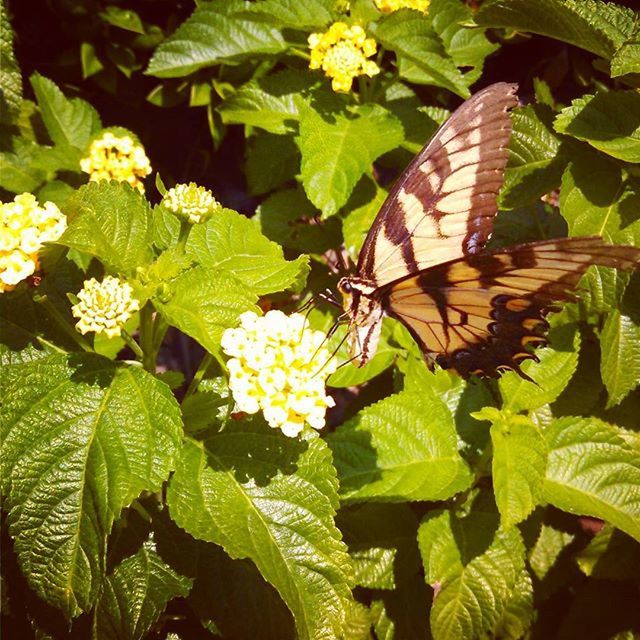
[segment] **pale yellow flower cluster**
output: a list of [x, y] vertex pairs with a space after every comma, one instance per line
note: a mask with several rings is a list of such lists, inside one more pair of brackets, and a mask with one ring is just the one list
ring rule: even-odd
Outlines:
[[90, 175], [90, 181], [109, 180], [115, 180], [127, 182], [139, 191], [144, 192], [144, 186], [141, 180], [152, 172], [149, 160], [145, 153], [144, 148], [127, 135], [117, 136], [110, 131], [106, 131], [91, 143], [87, 157], [81, 159], [80, 163], [82, 171]]
[[210, 190], [209, 190], [192, 182], [188, 184], [179, 184], [167, 191], [162, 200], [162, 205], [168, 210], [177, 215], [187, 218], [190, 222], [194, 224], [206, 222], [216, 210], [221, 208], [220, 203], [215, 199]]
[[132, 297], [133, 291], [130, 285], [112, 276], [106, 276], [100, 283], [94, 278], [85, 281], [83, 289], [77, 294], [78, 302], [72, 308], [73, 316], [80, 319], [76, 324], [77, 330], [84, 334], [89, 332], [104, 333], [110, 338], [119, 335], [123, 326], [135, 311], [139, 310], [139, 301]]
[[34, 273], [38, 267], [38, 253], [44, 243], [57, 240], [67, 227], [66, 217], [53, 202], [47, 202], [41, 207], [32, 193], [23, 193], [14, 197], [13, 202], [0, 203], [0, 292], [9, 291], [21, 281]]
[[324, 33], [311, 33], [308, 39], [311, 56], [310, 69], [322, 69], [327, 77], [332, 78], [332, 89], [337, 92], [347, 92], [351, 90], [353, 79], [358, 76], [363, 75], [371, 77], [379, 73], [380, 69], [374, 61], [366, 59], [376, 54], [377, 46], [374, 38], [367, 38], [364, 30], [359, 25], [350, 26], [342, 22], [336, 22]]
[[375, 4], [380, 11], [387, 12], [392, 12], [406, 8], [413, 9], [421, 12], [426, 13], [430, 4], [430, 0], [374, 0]]
[[230, 377], [229, 385], [238, 410], [252, 415], [261, 410], [271, 428], [280, 428], [286, 436], [295, 437], [302, 431], [305, 422], [315, 429], [320, 429], [324, 426], [326, 409], [334, 405], [333, 399], [325, 394], [325, 383], [328, 376], [336, 370], [336, 361], [322, 345], [325, 338], [324, 332], [305, 329], [306, 318], [301, 314], [286, 315], [280, 311], [273, 310], [261, 317], [250, 311], [240, 315], [241, 327], [224, 331], [221, 345], [224, 352], [232, 358], [228, 362]]

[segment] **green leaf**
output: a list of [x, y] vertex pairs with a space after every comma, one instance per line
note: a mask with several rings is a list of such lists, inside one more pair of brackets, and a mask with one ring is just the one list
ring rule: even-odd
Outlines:
[[98, 73], [104, 69], [104, 64], [102, 63], [94, 45], [88, 42], [82, 42], [80, 48], [80, 54], [82, 70], [82, 76], [84, 80]]
[[224, 63], [235, 63], [253, 55], [267, 55], [281, 53], [286, 47], [281, 34], [277, 29], [247, 12], [243, 12], [246, 3], [235, 1], [231, 2], [219, 1], [200, 4], [189, 18], [178, 28], [176, 32], [163, 41], [155, 50], [146, 73], [159, 77], [183, 77], [197, 70]]
[[249, 139], [245, 167], [245, 174], [250, 195], [262, 195], [271, 191], [294, 178], [299, 171], [300, 161], [300, 155], [297, 147], [292, 137], [285, 135], [275, 135], [265, 132], [259, 132]]
[[498, 45], [491, 43], [487, 38], [483, 29], [469, 27], [464, 24], [471, 24], [473, 19], [473, 12], [469, 6], [456, 0], [433, 0], [429, 6], [429, 14], [432, 18], [432, 26], [442, 41], [446, 51], [458, 67], [469, 68], [464, 74], [465, 84], [470, 85], [480, 77], [485, 58], [497, 49]]
[[224, 431], [213, 435], [202, 442], [186, 441], [177, 469], [170, 483], [167, 498], [171, 515], [177, 524], [197, 538], [220, 544], [232, 558], [250, 558], [266, 580], [276, 588], [294, 616], [299, 639], [340, 638], [350, 598], [351, 568], [347, 552], [333, 521], [338, 502], [337, 484], [329, 450], [317, 434], [307, 430], [301, 439], [288, 439], [255, 419], [251, 424], [227, 425]]
[[393, 589], [419, 572], [420, 561], [416, 540], [418, 522], [410, 507], [405, 504], [365, 504], [342, 509], [338, 514], [336, 524], [342, 532], [354, 565], [355, 581], [357, 585], [372, 589]]
[[194, 226], [189, 236], [186, 253], [204, 267], [213, 270], [223, 269], [229, 272], [244, 285], [244, 290], [259, 295], [277, 292], [293, 287], [298, 289], [307, 277], [308, 269], [308, 256], [301, 256], [292, 261], [284, 260], [282, 248], [265, 237], [253, 221], [230, 209], [221, 209], [206, 224]]
[[272, 75], [266, 76], [253, 80], [242, 86], [217, 108], [224, 124], [242, 124], [260, 128], [275, 134], [286, 134], [296, 130], [299, 112], [295, 97], [307, 93], [310, 88], [317, 83], [317, 78], [307, 71], [285, 70]]
[[624, 43], [615, 53], [611, 60], [611, 77], [618, 77], [630, 73], [640, 73], [640, 41]]
[[149, 263], [152, 257], [152, 247], [153, 227], [150, 207], [143, 195], [126, 183], [101, 181], [88, 183], [79, 189], [66, 200], [65, 211], [68, 221], [68, 227], [58, 243], [81, 251], [97, 258], [113, 271], [124, 274], [133, 274], [137, 268]]
[[586, 547], [576, 554], [576, 561], [581, 570], [585, 575], [604, 580], [627, 580], [636, 578], [640, 571], [640, 546], [630, 537], [609, 525], [605, 525], [591, 540]]
[[556, 208], [539, 200], [535, 204], [511, 210], [505, 210], [499, 211], [494, 220], [494, 227], [489, 246], [493, 248], [507, 247], [526, 242], [563, 237], [567, 237], [567, 224]]
[[512, 113], [513, 129], [509, 144], [509, 162], [505, 174], [505, 182], [500, 194], [500, 209], [512, 209], [534, 203], [541, 197], [559, 186], [564, 168], [567, 162], [559, 138], [552, 128], [553, 112], [544, 105], [534, 105], [516, 109]]
[[16, 153], [4, 152], [0, 152], [0, 187], [13, 193], [34, 192], [45, 180], [47, 176], [46, 172], [42, 169], [34, 166], [34, 160], [37, 153], [37, 146], [25, 144], [20, 146], [16, 149]]
[[22, 82], [21, 73], [15, 57], [13, 43], [14, 36], [8, 16], [5, 3], [1, 2], [0, 7], [0, 122], [8, 123], [19, 114], [22, 100]]
[[57, 145], [84, 150], [92, 136], [99, 132], [101, 128], [100, 118], [96, 110], [87, 102], [78, 98], [68, 99], [52, 81], [35, 72], [30, 79], [38, 104], [43, 121], [52, 140]]
[[537, 0], [533, 3], [529, 0], [494, 0], [484, 4], [475, 17], [476, 23], [483, 26], [500, 27], [539, 34], [567, 42], [592, 52], [606, 59], [610, 59], [621, 45], [638, 30], [640, 23], [637, 13], [630, 9], [614, 3], [607, 3], [596, 0]]
[[[596, 153], [588, 153], [577, 157], [567, 168], [563, 176], [559, 203], [561, 212], [569, 226], [569, 236], [601, 236], [606, 242], [640, 246], [640, 220], [630, 213], [640, 208], [640, 193], [633, 181], [624, 181], [620, 167], [614, 162]], [[616, 308], [629, 280], [629, 274], [604, 267], [593, 267], [581, 282], [589, 287], [580, 296], [593, 311], [601, 311]]]
[[534, 544], [529, 553], [529, 563], [534, 574], [540, 582], [542, 581], [554, 567], [564, 549], [574, 540], [575, 536], [572, 534], [543, 523], [538, 536]]
[[409, 10], [394, 11], [377, 23], [372, 23], [370, 28], [376, 39], [386, 48], [394, 51], [401, 60], [409, 63], [409, 68], [415, 67], [416, 72], [408, 72], [400, 65], [401, 76], [405, 77], [411, 81], [443, 87], [464, 98], [470, 97], [470, 93], [465, 79], [453, 60], [447, 53], [442, 41], [428, 18], [417, 11]]
[[545, 500], [562, 510], [577, 514], [601, 518], [626, 532], [637, 540], [640, 540], [640, 454], [628, 445], [614, 426], [595, 418], [565, 417], [554, 421], [545, 433], [549, 451], [548, 463], [543, 495]]
[[370, 170], [375, 159], [399, 145], [403, 139], [403, 128], [396, 117], [379, 105], [368, 104], [355, 107], [349, 112], [335, 112], [329, 115], [321, 113], [307, 105], [301, 109], [300, 126], [300, 135], [296, 140], [302, 154], [301, 172], [303, 185], [311, 202], [322, 211], [324, 218], [333, 215], [345, 205], [352, 191], [363, 174]]
[[607, 316], [600, 337], [602, 356], [600, 366], [601, 375], [609, 396], [606, 409], [619, 404], [640, 382], [640, 326], [630, 317], [614, 309]]
[[506, 530], [497, 529], [497, 514], [475, 511], [463, 518], [456, 517], [452, 512], [436, 510], [428, 513], [420, 524], [418, 538], [425, 571], [425, 579], [437, 592], [430, 614], [432, 634], [435, 640], [482, 637], [496, 626], [506, 611], [524, 568], [524, 546], [518, 529], [514, 527]]
[[272, 240], [290, 249], [312, 253], [320, 254], [340, 244], [340, 222], [338, 218], [334, 217], [324, 220], [318, 220], [318, 211], [309, 201], [301, 187], [279, 191], [268, 197], [258, 208], [258, 219], [264, 234]]
[[114, 6], [107, 6], [104, 11], [100, 12], [100, 18], [107, 23], [124, 30], [143, 35], [145, 32], [142, 22], [139, 16], [135, 11]]
[[3, 418], [2, 449], [4, 494], [8, 495], [9, 527], [24, 575], [39, 596], [60, 609], [70, 618], [90, 609], [97, 599], [104, 578], [106, 541], [115, 517], [144, 490], [157, 492], [173, 467], [181, 436], [180, 410], [168, 387], [140, 368], [121, 365], [97, 356], [78, 354], [68, 356], [57, 354], [27, 363], [3, 368]]
[[[193, 588], [188, 601], [203, 625], [212, 632], [211, 624], [220, 631], [219, 635], [226, 638], [265, 640], [292, 640], [296, 639], [293, 617], [274, 588], [265, 581], [254, 564], [248, 560], [232, 559], [219, 547], [210, 543], [198, 542], [194, 555], [197, 560], [196, 577]], [[181, 553], [181, 547], [177, 547], [177, 552]]]
[[500, 619], [494, 627], [493, 632], [494, 637], [504, 638], [506, 640], [517, 640], [527, 636], [528, 631], [536, 616], [534, 608], [534, 593], [532, 580], [528, 571], [525, 567], [519, 575], [513, 588], [511, 597], [508, 601]]
[[245, 285], [223, 270], [198, 266], [180, 274], [170, 284], [168, 292], [161, 290], [154, 299], [155, 306], [167, 322], [193, 338], [211, 353], [217, 353], [222, 334], [226, 328], [238, 326], [240, 314], [246, 311], [260, 312], [255, 305], [258, 296], [247, 290]]
[[[405, 132], [405, 139], [402, 144], [404, 154], [397, 164], [403, 169], [416, 153], [417, 154], [449, 115], [448, 110], [431, 107], [426, 107], [414, 91], [401, 82], [396, 82], [386, 89], [384, 99], [383, 106], [399, 119]], [[385, 159], [396, 152], [392, 151]]]
[[577, 368], [580, 337], [574, 324], [568, 324], [552, 329], [549, 334], [550, 346], [535, 351], [540, 360], [539, 364], [530, 360], [522, 364], [521, 369], [537, 383], [535, 384], [521, 378], [516, 372], [508, 372], [502, 375], [499, 381], [500, 391], [504, 400], [504, 408], [516, 413], [525, 410], [536, 409], [554, 401], [560, 394], [566, 386]]
[[563, 176], [559, 203], [561, 212], [569, 225], [570, 235], [575, 236], [598, 235], [610, 243], [640, 245], [640, 220], [631, 218], [628, 212], [640, 209], [640, 194], [634, 189], [634, 185], [623, 181], [620, 168], [616, 163], [594, 153], [589, 153], [577, 157], [567, 168]]
[[333, 451], [343, 500], [352, 502], [372, 500], [395, 502], [411, 500], [444, 500], [469, 487], [472, 479], [469, 469], [458, 453], [454, 421], [447, 406], [435, 398], [426, 398], [420, 393], [404, 392], [387, 398], [367, 408], [327, 437]]
[[226, 638], [254, 638], [258, 640], [294, 640], [295, 636], [293, 618], [275, 589], [263, 579], [255, 565], [249, 560], [231, 559], [219, 545], [197, 540], [170, 519], [167, 508], [159, 508], [144, 502], [144, 508], [151, 511], [153, 526], [153, 539], [160, 557], [180, 574], [195, 578], [188, 599], [188, 603], [204, 628]]
[[492, 407], [485, 407], [482, 411], [474, 413], [474, 418], [491, 420], [491, 437], [493, 446], [492, 477], [496, 503], [501, 515], [501, 526], [506, 529], [525, 520], [540, 501], [546, 464], [546, 445], [543, 435], [531, 419], [525, 416], [504, 413]]
[[640, 95], [635, 91], [611, 91], [594, 95], [584, 95], [576, 99], [557, 116], [554, 127], [557, 131], [585, 141], [598, 150], [624, 161], [636, 163], [640, 162]]
[[374, 180], [366, 176], [358, 184], [345, 208], [347, 212], [341, 221], [345, 247], [352, 260], [356, 265], [360, 250], [377, 214], [387, 196], [387, 192], [380, 188]]
[[248, 10], [263, 16], [265, 20], [282, 27], [300, 30], [309, 30], [313, 28], [320, 28], [328, 24], [332, 19], [331, 7], [335, 4], [334, 0], [307, 0], [302, 3], [297, 0], [261, 0], [248, 6]]
[[177, 573], [162, 560], [154, 550], [152, 545], [147, 543], [133, 556], [126, 558], [105, 580], [102, 593], [98, 603], [95, 622], [95, 637], [101, 640], [140, 640], [144, 637], [161, 615], [169, 601], [176, 597], [185, 597], [189, 592], [193, 580]]

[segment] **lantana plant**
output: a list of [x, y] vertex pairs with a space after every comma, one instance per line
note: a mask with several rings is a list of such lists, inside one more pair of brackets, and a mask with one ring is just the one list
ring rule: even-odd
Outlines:
[[637, 15], [626, 4], [593, 0], [308, 0], [211, 0], [194, 4], [87, 1], [46, 5], [64, 28], [41, 48], [39, 27], [51, 34], [50, 18], [25, 0], [0, 3], [0, 145], [0, 393], [3, 631], [7, 637], [301, 639], [634, 638], [640, 631], [637, 601], [640, 571], [640, 276], [593, 267], [581, 283], [578, 299], [549, 316], [551, 342], [522, 367], [534, 383], [508, 371], [494, 381], [428, 368], [414, 340], [399, 322], [386, 318], [376, 354], [363, 368], [352, 365], [336, 283], [356, 261], [366, 233], [398, 174], [462, 100], [493, 81], [518, 81], [521, 104], [513, 109], [509, 160], [490, 247], [557, 237], [599, 235], [610, 243], [640, 245], [640, 110]]

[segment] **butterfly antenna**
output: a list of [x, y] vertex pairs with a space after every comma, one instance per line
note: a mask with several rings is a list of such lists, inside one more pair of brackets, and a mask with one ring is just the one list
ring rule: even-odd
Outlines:
[[318, 297], [330, 304], [339, 308], [342, 308], [342, 304], [338, 301], [332, 292], [328, 287], [323, 293], [318, 294]]
[[[348, 335], [348, 331], [341, 340], [333, 352], [322, 365], [314, 374], [314, 377], [319, 374], [336, 355], [341, 348], [344, 344], [349, 334]], [[329, 336], [333, 334], [341, 324], [344, 324], [344, 321], [338, 319], [330, 329], [327, 335], [323, 341], [323, 344]], [[315, 356], [320, 348], [319, 346], [314, 355]]]
[[343, 313], [337, 318], [327, 332], [325, 336], [320, 344], [317, 348], [312, 357], [310, 361], [313, 361], [318, 352], [335, 333], [339, 327], [345, 323], [346, 318], [347, 314]]
[[309, 300], [298, 308], [294, 310], [294, 313], [301, 313], [310, 308], [312, 309], [316, 306], [317, 302], [317, 296], [312, 296]]
[[341, 368], [359, 358], [362, 354], [362, 352], [359, 352], [359, 353], [353, 356], [339, 365], [338, 366], [336, 370], [340, 369]]

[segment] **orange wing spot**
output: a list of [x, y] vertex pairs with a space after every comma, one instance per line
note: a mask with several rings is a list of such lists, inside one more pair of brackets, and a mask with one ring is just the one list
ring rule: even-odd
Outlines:
[[525, 318], [521, 323], [523, 328], [529, 331], [533, 331], [546, 324], [545, 321], [537, 318]]
[[514, 312], [518, 312], [526, 310], [530, 306], [531, 302], [527, 300], [520, 298], [516, 298], [506, 301], [505, 307], [510, 311]]
[[518, 352], [512, 356], [513, 360], [517, 362], [532, 358], [532, 354], [527, 352]]

